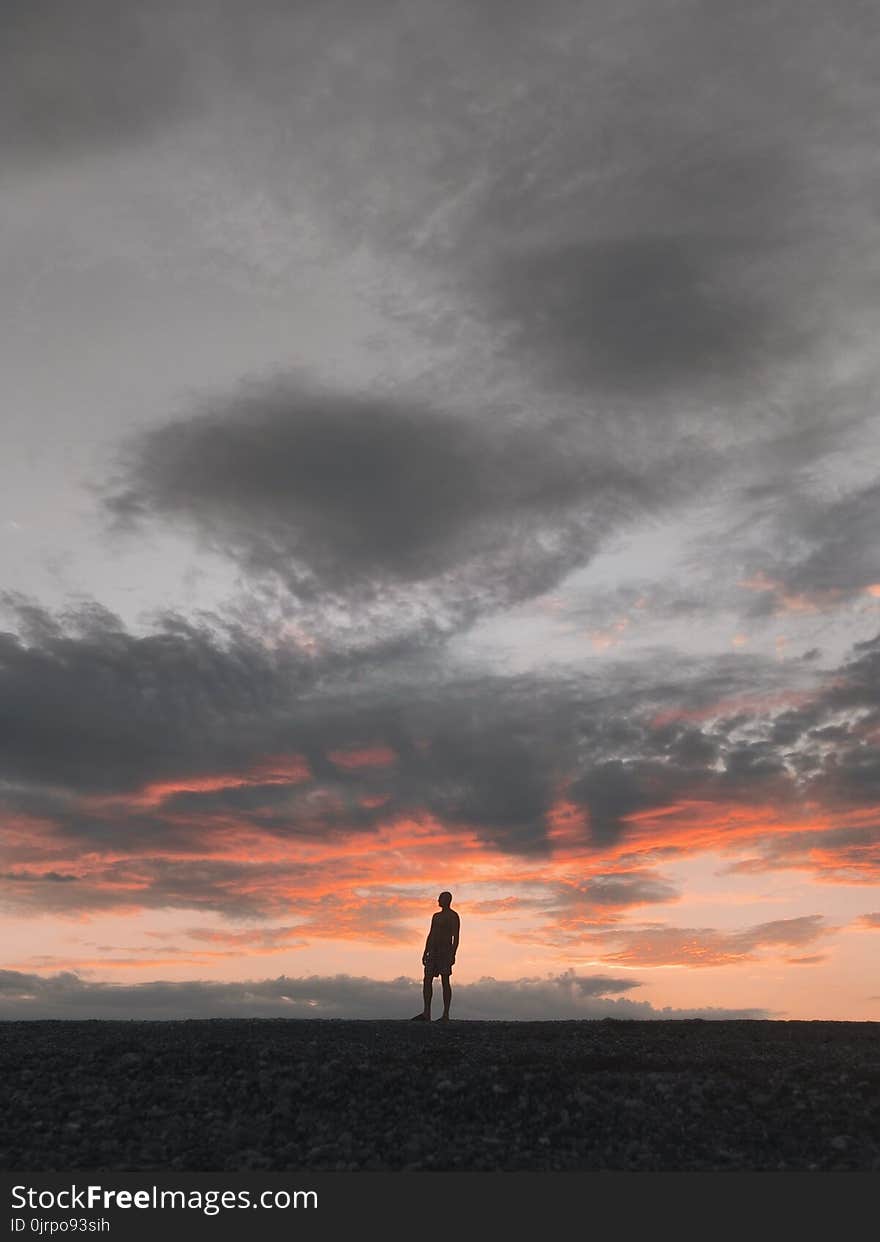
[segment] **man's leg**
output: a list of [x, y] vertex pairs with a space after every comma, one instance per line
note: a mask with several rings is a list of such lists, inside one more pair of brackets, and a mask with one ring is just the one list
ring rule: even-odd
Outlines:
[[433, 982], [432, 977], [426, 969], [423, 984], [423, 993], [424, 1007], [423, 1016], [426, 1021], [430, 1021], [433, 992]]
[[417, 1021], [431, 1021], [430, 1017], [433, 991], [432, 975], [430, 973], [430, 968], [426, 966], [423, 982], [423, 994], [424, 1008], [422, 1013], [415, 1015], [412, 1020]]
[[444, 1005], [442, 1019], [444, 1021], [449, 1021], [449, 1012], [452, 994], [451, 983], [451, 979], [449, 974], [443, 974], [441, 977], [443, 999]]

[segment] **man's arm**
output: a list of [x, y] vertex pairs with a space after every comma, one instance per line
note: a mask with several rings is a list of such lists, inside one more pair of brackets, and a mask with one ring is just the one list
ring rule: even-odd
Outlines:
[[430, 927], [426, 939], [422, 960], [422, 964], [425, 965], [425, 960], [428, 954], [429, 948], [431, 941], [436, 916], [435, 914], [432, 918]]
[[452, 960], [454, 963], [459, 943], [460, 935], [460, 919], [457, 914], [455, 918], [452, 937]]

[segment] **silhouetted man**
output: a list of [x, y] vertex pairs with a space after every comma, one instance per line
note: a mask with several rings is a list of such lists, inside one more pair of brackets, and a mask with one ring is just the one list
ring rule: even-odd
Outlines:
[[430, 1021], [433, 990], [433, 978], [439, 975], [441, 979], [444, 1008], [440, 1021], [448, 1022], [452, 992], [450, 978], [459, 942], [460, 920], [458, 913], [451, 908], [452, 894], [446, 891], [439, 893], [438, 902], [441, 909], [433, 915], [422, 959], [424, 970], [423, 990], [424, 1006], [423, 1012], [414, 1016], [413, 1021]]

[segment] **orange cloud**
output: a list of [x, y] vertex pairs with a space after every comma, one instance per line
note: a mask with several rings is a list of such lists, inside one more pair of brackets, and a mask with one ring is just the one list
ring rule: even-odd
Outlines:
[[241, 772], [207, 774], [168, 781], [150, 783], [134, 794], [89, 796], [82, 799], [83, 809], [96, 810], [128, 807], [135, 808], [155, 808], [179, 793], [205, 793], [245, 786], [300, 784], [313, 780], [311, 769], [303, 755], [294, 754], [266, 759]]
[[880, 930], [880, 912], [873, 912], [860, 915], [850, 926], [865, 930]]
[[[440, 887], [489, 886], [480, 917], [509, 916], [514, 905], [530, 912], [538, 938], [545, 930], [567, 936], [616, 923], [626, 909], [675, 898], [651, 869], [665, 860], [709, 851], [741, 855], [730, 869], [742, 873], [801, 868], [828, 882], [872, 882], [880, 872], [876, 831], [880, 806], [828, 812], [816, 803], [749, 803], [694, 797], [641, 809], [624, 817], [620, 838], [599, 848], [592, 836], [588, 810], [568, 798], [564, 781], [545, 819], [546, 838], [541, 852], [515, 855], [486, 842], [477, 829], [424, 814], [345, 826], [346, 817], [359, 807], [380, 811], [386, 796], [369, 791], [347, 795], [309, 782], [312, 775], [303, 756], [286, 754], [235, 772], [152, 783], [133, 795], [70, 800], [65, 809], [107, 826], [90, 837], [91, 849], [82, 853], [57, 822], [21, 815], [6, 821], [7, 893], [12, 908], [79, 919], [92, 911], [187, 908], [241, 917], [297, 918], [297, 933], [304, 941], [334, 939], [400, 943], [413, 937], [409, 920], [422, 915], [424, 891]], [[215, 791], [253, 784], [282, 784], [300, 781], [296, 807], [249, 813], [168, 804], [175, 793]], [[330, 753], [348, 769], [384, 767], [397, 760], [388, 746]], [[703, 711], [742, 710], [744, 703], [788, 706], [801, 695], [776, 695], [733, 700]], [[130, 811], [135, 818], [149, 809], [142, 831], [123, 842], [113, 831], [117, 818]], [[269, 953], [273, 946], [258, 934], [238, 945]]]
[[748, 579], [740, 580], [739, 586], [752, 591], [773, 593], [774, 599], [774, 613], [812, 613], [838, 604], [845, 597], [845, 592], [838, 588], [817, 589], [809, 593], [798, 593], [789, 591], [781, 581], [770, 578], [764, 571], [760, 571]]
[[626, 617], [621, 617], [604, 630], [590, 631], [588, 635], [593, 646], [598, 650], [605, 650], [618, 645], [622, 641], [622, 637], [630, 623], [630, 619]]
[[328, 758], [338, 767], [348, 770], [356, 770], [361, 768], [386, 767], [394, 764], [397, 760], [397, 755], [391, 748], [384, 746], [376, 746], [359, 749], [337, 750], [328, 752]]
[[[727, 966], [755, 960], [765, 953], [772, 954], [780, 948], [811, 943], [829, 930], [819, 914], [774, 921], [731, 932], [710, 928], [683, 928], [656, 925], [633, 929], [625, 928], [581, 934], [578, 938], [579, 946], [594, 950], [598, 959], [604, 962], [641, 967], [680, 966], [694, 967]], [[557, 937], [557, 943], [572, 943], [563, 935]]]

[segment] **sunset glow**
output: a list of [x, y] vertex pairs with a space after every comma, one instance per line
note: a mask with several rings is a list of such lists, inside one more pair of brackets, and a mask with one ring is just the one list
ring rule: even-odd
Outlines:
[[416, 6], [404, 22], [394, 5], [233, 6], [215, 29], [191, 0], [172, 6], [119, 6], [120, 37], [139, 51], [124, 81], [95, 47], [89, 20], [46, 16], [64, 60], [41, 60], [38, 19], [22, 15], [14, 52], [0, 52], [15, 96], [35, 100], [10, 120], [0, 304], [8, 412], [0, 474], [0, 1017], [151, 1015], [167, 982], [175, 1016], [287, 1014], [286, 981], [316, 979], [316, 1016], [389, 1015], [388, 981], [410, 979], [417, 1003], [424, 938], [441, 890], [451, 890], [463, 929], [454, 982], [513, 1018], [730, 1016], [880, 1020], [880, 508], [876, 273], [880, 222], [865, 135], [878, 114], [875, 59], [835, 11], [670, 5], [590, 6]]

